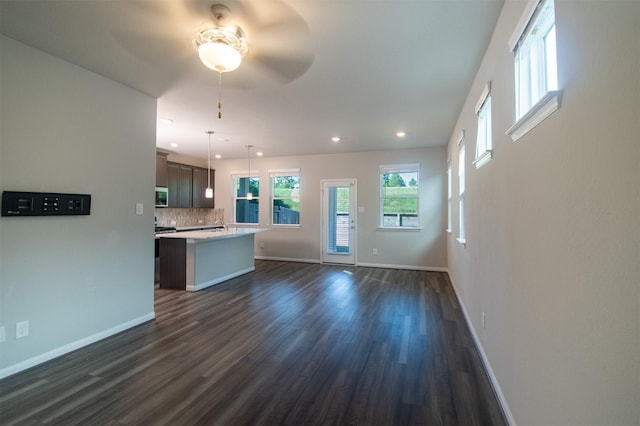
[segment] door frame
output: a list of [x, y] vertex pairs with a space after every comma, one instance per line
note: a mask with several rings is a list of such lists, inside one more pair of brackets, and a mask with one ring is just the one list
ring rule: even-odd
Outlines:
[[[358, 229], [357, 216], [357, 178], [341, 178], [339, 179], [320, 179], [320, 201], [321, 215], [320, 240], [321, 244], [320, 249], [320, 263], [352, 265], [357, 266], [357, 233]], [[325, 203], [325, 184], [340, 184], [345, 183], [351, 186], [353, 205], [350, 205], [350, 215], [353, 222], [351, 229], [351, 236], [350, 247], [352, 255], [352, 261], [346, 262], [338, 262], [325, 260], [326, 253], [325, 252], [326, 243], [325, 228], [327, 219], [327, 215]]]

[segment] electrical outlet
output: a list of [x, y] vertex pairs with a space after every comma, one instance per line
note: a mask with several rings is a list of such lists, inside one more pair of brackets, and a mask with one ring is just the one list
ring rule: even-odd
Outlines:
[[6, 335], [5, 328], [4, 326], [0, 326], [0, 343], [6, 341]]
[[136, 215], [143, 215], [144, 210], [143, 205], [143, 203], [136, 203]]
[[27, 321], [24, 321], [16, 323], [16, 339], [27, 337], [29, 334], [29, 322]]
[[259, 249], [264, 249], [265, 245], [264, 242], [261, 242], [259, 247], [261, 248]]
[[202, 219], [198, 219], [198, 224], [203, 224], [204, 222], [204, 220]]
[[482, 312], [482, 328], [485, 329], [486, 329], [486, 317], [485, 312]]
[[376, 248], [372, 249], [372, 253], [373, 255], [377, 255], [378, 254], [378, 250], [379, 249]]

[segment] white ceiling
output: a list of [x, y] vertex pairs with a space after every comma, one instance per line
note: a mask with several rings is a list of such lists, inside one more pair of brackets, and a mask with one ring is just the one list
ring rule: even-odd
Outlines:
[[[139, 90], [158, 99], [158, 118], [173, 119], [171, 126], [158, 122], [156, 146], [185, 155], [207, 159], [207, 130], [213, 130], [212, 151], [226, 158], [245, 157], [247, 144], [252, 144], [266, 156], [275, 156], [441, 146], [446, 144], [485, 50], [504, 0], [72, 0], [0, 0], [0, 31], [7, 36]], [[222, 75], [222, 119], [217, 118], [218, 74], [202, 65], [192, 44], [195, 32], [213, 18], [208, 8], [216, 2], [230, 7], [233, 19], [246, 31], [250, 51], [238, 70]], [[394, 136], [399, 129], [408, 133], [403, 140]], [[341, 143], [332, 143], [331, 136], [341, 136]]]

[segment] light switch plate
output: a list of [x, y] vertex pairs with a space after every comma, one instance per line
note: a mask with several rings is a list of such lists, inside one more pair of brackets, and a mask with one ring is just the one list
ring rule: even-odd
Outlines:
[[136, 203], [136, 215], [143, 215], [143, 203]]
[[29, 321], [24, 321], [16, 323], [16, 339], [21, 339], [19, 338], [27, 337], [29, 334]]

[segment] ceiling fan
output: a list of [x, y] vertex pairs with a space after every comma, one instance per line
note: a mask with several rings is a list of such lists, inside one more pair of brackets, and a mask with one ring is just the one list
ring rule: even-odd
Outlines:
[[[235, 89], [249, 89], [289, 83], [303, 75], [310, 67], [314, 59], [310, 30], [304, 19], [290, 6], [282, 0], [189, 0], [182, 2], [171, 0], [138, 0], [125, 2], [112, 2], [118, 7], [128, 8], [125, 20], [119, 24], [113, 35], [120, 39], [123, 47], [135, 55], [160, 67], [164, 65], [176, 72], [183, 72], [194, 69], [194, 62], [203, 67], [198, 58], [199, 54], [192, 49], [194, 44], [198, 50], [203, 38], [211, 40], [221, 38], [221, 28], [234, 28], [226, 34], [233, 36], [225, 42], [239, 43], [237, 47], [242, 65], [234, 72], [225, 77], [225, 87]], [[193, 72], [201, 72], [200, 68]]]

